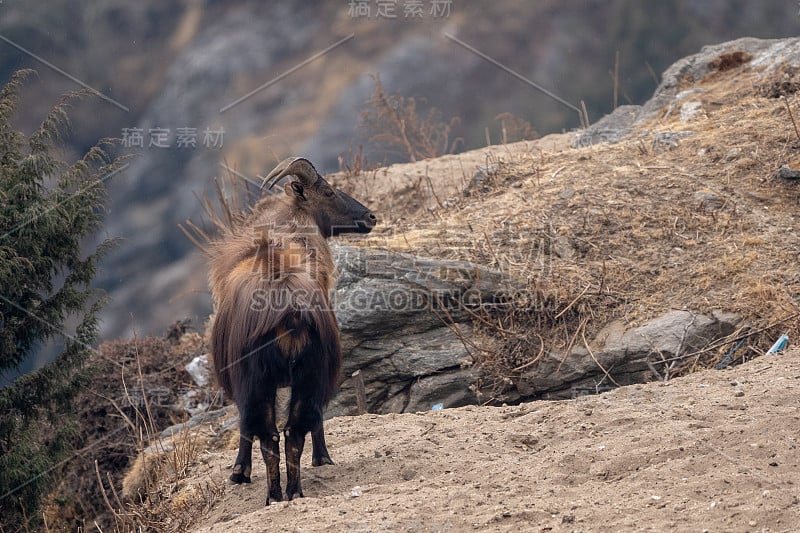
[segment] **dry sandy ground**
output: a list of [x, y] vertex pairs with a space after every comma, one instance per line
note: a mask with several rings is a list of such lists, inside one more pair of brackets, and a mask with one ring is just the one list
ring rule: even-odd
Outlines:
[[[472, 407], [412, 414], [336, 418], [327, 423], [328, 444], [337, 465], [311, 468], [309, 452], [303, 456], [304, 499], [263, 506], [266, 489], [265, 469], [261, 460], [255, 461], [252, 485], [226, 486], [221, 497], [197, 524], [200, 531], [635, 531], [797, 531], [800, 527], [800, 455], [797, 448], [800, 435], [800, 350], [793, 350], [722, 371], [708, 370], [665, 383], [628, 386], [603, 395], [553, 402], [536, 402], [510, 407]], [[226, 478], [235, 454], [231, 449], [205, 452], [187, 480], [190, 484]]]

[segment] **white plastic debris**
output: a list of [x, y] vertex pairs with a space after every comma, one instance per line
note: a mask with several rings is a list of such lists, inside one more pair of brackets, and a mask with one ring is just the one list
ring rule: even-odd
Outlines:
[[350, 493], [350, 497], [354, 498], [362, 496], [362, 489], [360, 486], [356, 486], [352, 488]]
[[203, 387], [209, 383], [209, 372], [207, 354], [194, 357], [191, 362], [186, 365], [185, 369], [189, 374], [198, 386]]

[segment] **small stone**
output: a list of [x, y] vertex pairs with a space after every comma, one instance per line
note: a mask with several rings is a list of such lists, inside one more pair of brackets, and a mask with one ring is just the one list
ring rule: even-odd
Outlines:
[[725, 155], [724, 160], [728, 162], [732, 161], [736, 159], [740, 156], [740, 150], [736, 148], [733, 148]]
[[409, 481], [415, 477], [416, 477], [417, 473], [415, 470], [408, 468], [401, 470], [401, 476], [405, 481]]
[[734, 397], [741, 397], [745, 395], [745, 394], [743, 391], [739, 390], [735, 392], [734, 393]]
[[559, 194], [559, 198], [563, 200], [568, 200], [570, 199], [574, 196], [576, 192], [574, 188], [570, 186], [569, 186], [562, 190]]
[[489, 183], [496, 173], [499, 168], [497, 164], [491, 164], [484, 167], [478, 167], [470, 182], [467, 187], [463, 192], [464, 196], [469, 196], [474, 192], [487, 192], [490, 190]]
[[375, 450], [374, 452], [374, 456], [375, 458], [379, 458], [382, 457], [382, 454], [380, 450]]
[[666, 131], [655, 133], [652, 140], [652, 146], [654, 150], [665, 150], [675, 148], [681, 139], [685, 138], [694, 134], [692, 131], [678, 131], [676, 132]]
[[688, 122], [704, 114], [701, 102], [697, 101], [692, 101], [686, 103], [681, 106], [680, 111], [680, 120], [683, 122]]
[[776, 177], [783, 179], [800, 179], [800, 170], [793, 169], [786, 165], [782, 165], [776, 173]]
[[556, 238], [552, 244], [553, 250], [556, 254], [560, 258], [568, 261], [574, 258], [575, 254], [575, 250], [572, 246], [569, 239], [565, 236], [561, 235]]
[[724, 205], [725, 201], [719, 194], [709, 190], [699, 190], [693, 196], [694, 200], [699, 203], [701, 207], [712, 209], [720, 209]]

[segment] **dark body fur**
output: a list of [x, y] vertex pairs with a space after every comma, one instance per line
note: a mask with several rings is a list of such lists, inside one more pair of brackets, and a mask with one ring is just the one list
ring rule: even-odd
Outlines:
[[240, 445], [231, 480], [237, 483], [250, 482], [253, 438], [258, 437], [268, 477], [267, 503], [282, 500], [279, 467], [279, 435], [276, 414], [276, 392], [279, 387], [291, 386], [288, 419], [284, 429], [287, 472], [287, 499], [302, 495], [299, 472], [299, 463], [307, 432], [312, 434], [312, 464], [332, 464], [325, 442], [322, 421], [324, 407], [337, 391], [341, 364], [339, 333], [329, 296], [335, 282], [335, 268], [326, 237], [347, 231], [366, 233], [374, 226], [375, 218], [365, 207], [340, 191], [331, 188], [306, 159], [284, 161], [270, 176], [295, 174], [301, 179], [285, 184], [286, 195], [269, 195], [258, 203], [249, 217], [209, 246], [212, 292], [216, 307], [210, 330], [211, 351], [217, 378], [225, 393], [235, 401], [240, 413]]

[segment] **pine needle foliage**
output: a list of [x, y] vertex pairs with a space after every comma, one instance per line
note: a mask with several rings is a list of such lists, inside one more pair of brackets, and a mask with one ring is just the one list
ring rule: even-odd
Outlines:
[[[71, 101], [85, 93], [72, 93], [64, 96], [52, 109], [37, 130], [29, 135], [14, 130], [11, 124], [25, 80], [33, 71], [18, 71], [0, 91], [0, 372], [17, 371], [23, 361], [46, 342], [54, 340], [63, 342], [63, 348], [55, 360], [36, 371], [20, 376], [10, 385], [0, 390], [0, 531], [34, 530], [40, 521], [39, 505], [50, 490], [59, 465], [80, 442], [69, 404], [88, 379], [84, 364], [97, 337], [97, 315], [103, 300], [90, 286], [99, 259], [113, 242], [106, 240], [87, 253], [85, 248], [101, 225], [105, 200], [105, 179], [125, 166], [120, 159], [112, 159], [105, 153], [109, 142], [101, 141], [70, 166], [57, 158], [68, 124], [67, 112]], [[68, 324], [75, 324], [72, 333], [65, 333]]]

